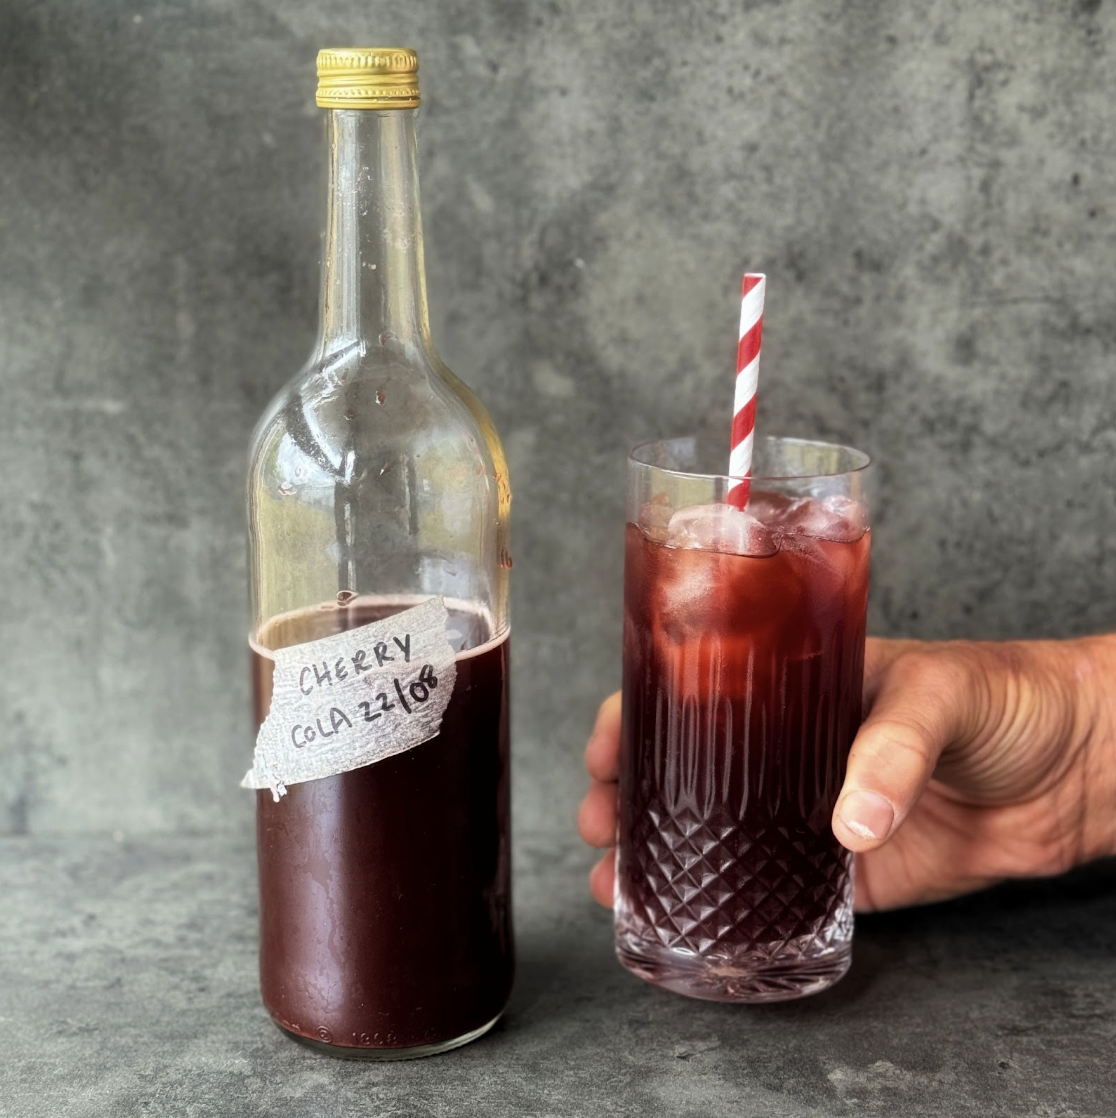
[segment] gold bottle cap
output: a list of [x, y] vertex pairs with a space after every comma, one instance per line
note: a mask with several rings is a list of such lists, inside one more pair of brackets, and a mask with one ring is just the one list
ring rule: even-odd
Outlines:
[[418, 57], [414, 51], [406, 48], [332, 48], [320, 51], [317, 57], [318, 83], [316, 101], [319, 107], [333, 109], [411, 109], [419, 106]]

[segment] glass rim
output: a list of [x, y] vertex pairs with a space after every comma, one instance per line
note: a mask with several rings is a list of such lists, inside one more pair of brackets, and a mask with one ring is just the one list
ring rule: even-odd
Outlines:
[[[791, 436], [765, 435], [757, 438], [756, 443], [773, 443], [846, 452], [857, 463], [848, 469], [819, 472], [808, 472], [788, 474], [752, 474], [748, 480], [754, 483], [763, 481], [782, 482], [850, 476], [862, 473], [873, 466], [873, 460], [867, 452], [845, 444]], [[660, 466], [639, 456], [639, 452], [649, 448], [684, 442], [712, 442], [713, 435], [695, 434], [645, 440], [633, 446], [626, 455], [628, 462], [665, 474], [687, 479], [729, 482], [738, 482], [745, 479], [724, 474], [714, 474]], [[726, 459], [728, 449], [726, 440]]]

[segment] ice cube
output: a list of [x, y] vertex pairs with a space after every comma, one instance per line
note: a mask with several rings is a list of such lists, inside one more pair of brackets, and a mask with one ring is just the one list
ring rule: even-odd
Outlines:
[[801, 498], [792, 502], [781, 511], [776, 513], [768, 522], [778, 535], [797, 535], [838, 542], [853, 542], [862, 537], [866, 529], [866, 512], [860, 504], [846, 497], [834, 495], [820, 500], [813, 498]]
[[753, 489], [745, 511], [756, 518], [769, 527], [777, 522], [785, 513], [787, 509], [795, 499], [784, 494], [772, 491]]
[[744, 563], [736, 557], [689, 549], [668, 549], [668, 560], [660, 568], [658, 585], [652, 591], [656, 631], [676, 646], [696, 642], [692, 650], [695, 657], [703, 647], [708, 654], [711, 648], [730, 645], [738, 638], [756, 639], [758, 634], [778, 624], [786, 607], [785, 595], [773, 593], [771, 580], [763, 569], [768, 563]]
[[648, 537], [659, 543], [665, 543], [667, 540], [672, 512], [669, 498], [664, 494], [659, 494], [643, 505], [639, 518], [639, 526]]
[[679, 643], [700, 637], [721, 605], [717, 585], [706, 563], [686, 562], [671, 569], [669, 577], [665, 577], [655, 591], [658, 625], [670, 640]]
[[810, 603], [809, 609], [815, 614], [820, 610], [840, 608], [842, 592], [851, 566], [845, 555], [854, 549], [835, 545], [834, 541], [819, 539], [807, 534], [788, 532], [780, 537], [782, 556], [798, 581], [802, 601]]
[[667, 546], [685, 549], [697, 549], [746, 556], [760, 557], [775, 555], [777, 548], [773, 535], [758, 519], [728, 504], [709, 504], [681, 509], [672, 516], [667, 529]]
[[841, 537], [841, 542], [859, 539], [868, 528], [868, 518], [865, 506], [849, 497], [841, 495], [831, 495], [823, 499], [822, 503], [828, 511], [843, 521], [846, 532], [851, 533]]

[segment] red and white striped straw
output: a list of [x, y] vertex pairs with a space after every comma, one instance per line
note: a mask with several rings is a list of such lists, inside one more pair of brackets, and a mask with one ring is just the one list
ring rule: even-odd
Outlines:
[[726, 496], [726, 501], [742, 510], [749, 498], [759, 368], [766, 278], [764, 274], [745, 274], [743, 282], [734, 413], [728, 475], [733, 478], [744, 479], [733, 485]]

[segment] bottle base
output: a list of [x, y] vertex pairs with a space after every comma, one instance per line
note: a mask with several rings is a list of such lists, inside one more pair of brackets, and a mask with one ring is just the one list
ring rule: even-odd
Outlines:
[[745, 1004], [787, 1001], [819, 993], [835, 984], [849, 969], [852, 957], [851, 944], [847, 943], [812, 956], [796, 955], [785, 944], [780, 945], [777, 958], [761, 944], [730, 959], [707, 959], [697, 955], [618, 936], [616, 945], [617, 957], [625, 968], [646, 982], [672, 992], [703, 1000]]
[[461, 1036], [446, 1041], [406, 1048], [349, 1047], [325, 1042], [316, 1038], [303, 1036], [275, 1022], [281, 1032], [300, 1044], [321, 1054], [335, 1058], [366, 1061], [402, 1061], [437, 1055], [458, 1048], [478, 1039], [491, 1030], [503, 1014], [502, 1012], [484, 1025]]

